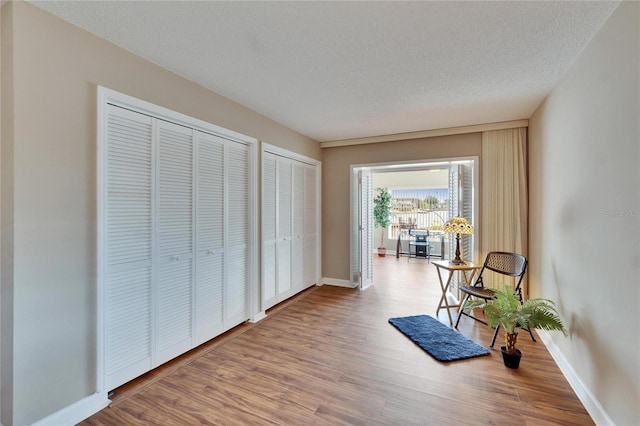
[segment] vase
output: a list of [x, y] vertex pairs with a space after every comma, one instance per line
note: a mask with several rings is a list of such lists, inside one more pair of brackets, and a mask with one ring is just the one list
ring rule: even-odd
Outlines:
[[516, 349], [516, 354], [511, 354], [506, 352], [506, 346], [501, 346], [501, 350], [503, 358], [504, 365], [509, 368], [515, 369], [519, 368], [520, 360], [522, 356], [521, 350]]

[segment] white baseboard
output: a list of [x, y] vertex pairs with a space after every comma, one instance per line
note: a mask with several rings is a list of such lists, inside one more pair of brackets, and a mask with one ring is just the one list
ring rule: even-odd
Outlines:
[[592, 418], [596, 425], [615, 425], [613, 421], [608, 415], [605, 410], [596, 398], [583, 382], [547, 332], [544, 330], [535, 329], [537, 333], [547, 348], [552, 357], [571, 386], [589, 414]]
[[256, 323], [267, 317], [267, 316], [265, 311], [261, 311], [252, 316], [249, 320], [250, 323]]
[[107, 393], [103, 392], [90, 395], [34, 423], [33, 426], [47, 426], [70, 425], [74, 425], [82, 421], [106, 407], [110, 404]]
[[349, 280], [336, 279], [323, 277], [322, 279], [322, 283], [328, 285], [330, 285], [342, 287], [355, 288]]

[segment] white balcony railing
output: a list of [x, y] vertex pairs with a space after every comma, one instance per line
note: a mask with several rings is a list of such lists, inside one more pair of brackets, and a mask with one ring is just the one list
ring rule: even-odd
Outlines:
[[448, 219], [449, 213], [446, 211], [415, 211], [413, 212], [392, 212], [392, 224], [388, 229], [389, 233], [387, 238], [391, 240], [396, 240], [400, 230], [419, 229], [442, 230], [442, 226]]

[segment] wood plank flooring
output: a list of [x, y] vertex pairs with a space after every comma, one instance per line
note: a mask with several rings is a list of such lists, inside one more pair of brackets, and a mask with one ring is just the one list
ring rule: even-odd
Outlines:
[[[534, 343], [526, 333], [520, 335], [520, 347], [524, 353], [519, 370], [510, 370], [503, 366], [498, 342], [489, 356], [441, 364], [419, 348], [387, 322], [390, 317], [423, 314], [434, 315], [440, 292], [435, 267], [422, 259], [375, 258], [374, 285], [364, 291], [328, 286], [314, 287], [269, 311], [267, 319], [255, 324], [245, 324], [115, 391], [110, 406], [81, 423], [85, 425], [346, 425], [589, 425], [593, 422], [540, 341]], [[487, 347], [493, 331], [464, 317], [459, 327], [462, 334]], [[441, 311], [438, 319], [448, 325], [446, 313]]]

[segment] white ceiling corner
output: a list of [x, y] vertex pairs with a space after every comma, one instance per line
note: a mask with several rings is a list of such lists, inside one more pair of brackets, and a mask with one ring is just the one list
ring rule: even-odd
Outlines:
[[79, 1], [31, 1], [36, 6], [318, 141], [330, 141], [524, 119], [529, 118], [541, 101], [558, 82], [620, 2], [600, 1], [550, 2], [546, 1], [448, 2], [359, 1], [355, 2], [294, 1], [286, 2], [204, 1], [169, 2]]

